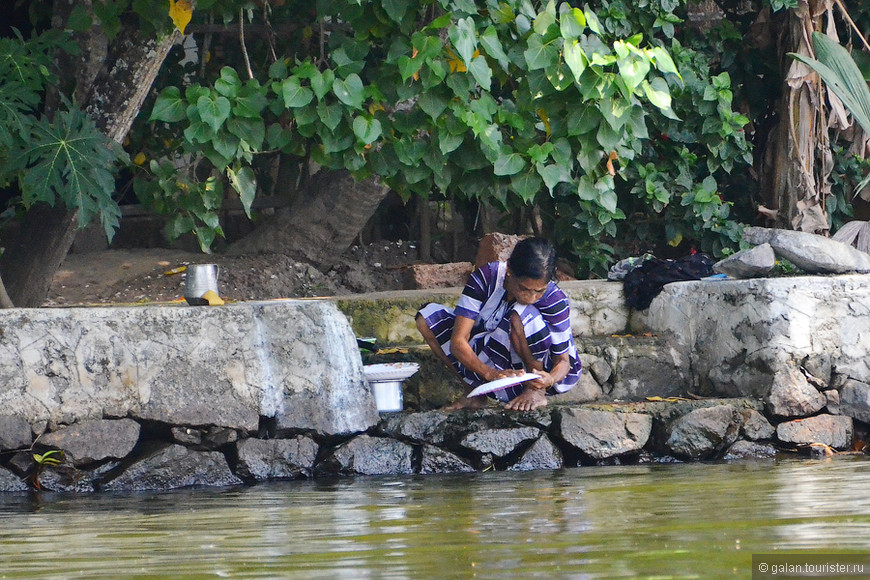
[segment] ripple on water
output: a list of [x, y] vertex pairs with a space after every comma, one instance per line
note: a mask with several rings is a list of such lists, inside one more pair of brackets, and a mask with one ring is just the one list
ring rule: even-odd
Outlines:
[[579, 577], [647, 576], [706, 577], [726, 574], [749, 575], [752, 553], [779, 551], [870, 551], [870, 472], [864, 459], [836, 458], [819, 461], [792, 460], [719, 464], [685, 464], [574, 468], [555, 471], [345, 479], [328, 481], [281, 482], [222, 490], [185, 490], [167, 493], [72, 495], [44, 494], [37, 500], [22, 496], [0, 497], [0, 557], [5, 575], [56, 578], [104, 576], [183, 577], [404, 578], [464, 576]]

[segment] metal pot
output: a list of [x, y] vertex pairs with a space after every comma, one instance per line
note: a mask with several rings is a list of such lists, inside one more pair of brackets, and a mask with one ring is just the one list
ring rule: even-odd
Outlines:
[[388, 412], [403, 411], [402, 381], [397, 381], [376, 381], [370, 382], [370, 386], [375, 399], [378, 412]]
[[185, 300], [191, 305], [208, 305], [208, 300], [202, 298], [209, 290], [219, 295], [217, 278], [218, 280], [219, 268], [217, 264], [197, 264], [187, 266], [184, 295]]

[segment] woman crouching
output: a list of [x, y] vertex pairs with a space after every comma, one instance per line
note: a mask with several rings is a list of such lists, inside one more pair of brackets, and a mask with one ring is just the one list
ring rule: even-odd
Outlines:
[[[543, 238], [527, 238], [517, 244], [507, 262], [491, 262], [473, 271], [454, 309], [438, 304], [427, 304], [416, 315], [416, 326], [433, 352], [468, 384], [467, 393], [481, 384], [503, 378], [521, 375], [526, 371], [539, 375], [537, 379], [506, 387], [488, 395], [508, 404], [507, 409], [526, 411], [547, 405], [546, 396], [565, 392], [577, 384], [581, 371], [571, 331], [568, 299], [553, 281], [556, 258], [554, 247]], [[485, 396], [463, 397], [446, 409], [479, 408], [487, 404]]]

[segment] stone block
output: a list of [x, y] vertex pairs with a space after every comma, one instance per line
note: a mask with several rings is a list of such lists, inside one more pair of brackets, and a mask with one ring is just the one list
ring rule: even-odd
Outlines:
[[843, 385], [839, 393], [839, 413], [870, 424], [870, 384], [864, 382], [851, 379], [847, 379]]
[[403, 269], [403, 284], [406, 289], [426, 289], [463, 287], [473, 270], [473, 265], [469, 262], [458, 262], [460, 263], [437, 264], [417, 264], [409, 266]]
[[393, 439], [374, 437], [367, 435], [360, 435], [334, 449], [331, 454], [320, 463], [316, 468], [318, 472], [330, 474], [353, 475], [384, 475], [407, 474], [413, 473], [412, 459], [413, 449], [410, 445]]
[[128, 467], [117, 477], [103, 484], [100, 488], [106, 491], [129, 491], [166, 490], [194, 486], [210, 486], [215, 487], [236, 485], [244, 483], [231, 472], [223, 452], [202, 452], [194, 451], [180, 445], [169, 445], [153, 450]]
[[669, 437], [666, 444], [672, 453], [679, 457], [695, 459], [704, 459], [730, 446], [737, 438], [742, 419], [733, 405], [721, 405], [694, 410], [679, 418], [671, 425]]
[[755, 410], [751, 409], [745, 409], [739, 412], [743, 418], [742, 429], [742, 435], [751, 441], [765, 440], [772, 438], [775, 432], [775, 428], [770, 423], [762, 414]]
[[773, 385], [764, 400], [767, 409], [770, 414], [781, 417], [802, 417], [810, 415], [819, 411], [827, 404], [827, 398], [814, 387], [808, 383], [804, 375], [792, 367], [787, 367], [775, 373]]
[[[810, 370], [823, 380], [833, 380], [842, 375], [870, 384], [870, 363], [865, 340], [870, 333], [870, 286], [865, 275], [842, 275], [837, 276], [805, 276], [715, 281], [706, 280], [669, 283], [647, 311], [632, 314], [630, 326], [633, 333], [649, 332], [672, 338], [672, 346], [688, 358], [684, 366], [691, 369], [700, 395], [733, 397], [742, 396], [766, 397], [781, 371], [796, 368], [805, 361], [831, 361]], [[833, 365], [831, 372], [825, 372], [825, 365]]]
[[30, 446], [33, 440], [33, 435], [30, 423], [23, 416], [2, 415], [0, 418], [0, 451], [6, 451], [31, 447]]
[[614, 400], [637, 401], [650, 396], [668, 397], [685, 394], [691, 384], [691, 377], [686, 366], [686, 356], [675, 348], [668, 337], [660, 336], [618, 336], [585, 338], [581, 337], [577, 339], [578, 349], [601, 359], [611, 371], [609, 382], [602, 385], [605, 394]]
[[850, 448], [853, 440], [853, 421], [851, 417], [840, 415], [836, 416], [824, 414], [806, 418], [780, 423], [776, 428], [776, 433], [779, 440], [787, 443], [802, 444], [820, 443], [841, 450]]
[[490, 262], [497, 261], [507, 261], [517, 243], [528, 236], [522, 236], [505, 234], [496, 232], [485, 235], [480, 242], [474, 264], [476, 269]]
[[760, 443], [752, 441], [738, 440], [731, 445], [723, 457], [726, 460], [751, 459], [758, 459], [771, 458], [776, 455], [776, 448], [772, 445], [768, 443]]
[[543, 435], [525, 452], [519, 460], [508, 468], [509, 471], [522, 471], [544, 469], [559, 469], [563, 467], [564, 461], [561, 451], [553, 443], [547, 435]]
[[462, 473], [473, 472], [474, 468], [466, 461], [455, 454], [451, 452], [428, 444], [423, 446], [419, 473], [423, 474], [440, 473]]
[[517, 427], [519, 428], [495, 429], [485, 429], [467, 434], [459, 443], [461, 447], [467, 450], [482, 454], [489, 454], [495, 457], [502, 458], [514, 452], [521, 444], [540, 438], [541, 430], [531, 427]]
[[553, 412], [557, 417], [557, 431], [559, 436], [572, 446], [591, 458], [599, 460], [638, 451], [645, 445], [649, 438], [652, 426], [652, 419], [649, 415], [637, 413], [618, 413], [588, 409], [566, 407], [557, 409]]
[[851, 272], [870, 272], [870, 255], [844, 243], [819, 235], [797, 231], [756, 227], [749, 227], [744, 230], [743, 238], [752, 245], [770, 244], [777, 256], [785, 258], [796, 266], [809, 273], [826, 273], [841, 274]]
[[311, 439], [302, 435], [289, 439], [244, 439], [236, 445], [238, 458], [236, 472], [240, 477], [260, 481], [275, 479], [293, 479], [310, 476], [318, 451], [318, 444]]
[[119, 420], [87, 420], [52, 432], [44, 433], [39, 439], [39, 444], [64, 450], [64, 457], [77, 467], [109, 458], [121, 459], [127, 456], [138, 442], [140, 431], [140, 424], [131, 419], [121, 419]]
[[771, 245], [766, 243], [746, 250], [742, 250], [716, 263], [713, 267], [714, 271], [735, 278], [753, 278], [765, 276], [771, 272], [775, 266], [776, 260], [775, 254]]

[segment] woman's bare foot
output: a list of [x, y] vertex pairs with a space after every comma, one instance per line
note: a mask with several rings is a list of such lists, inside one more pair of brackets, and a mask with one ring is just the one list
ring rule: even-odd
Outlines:
[[469, 398], [464, 396], [463, 396], [451, 404], [446, 406], [441, 409], [443, 411], [450, 411], [466, 409], [476, 410], [487, 406], [488, 402], [488, 397], [484, 395]]
[[506, 404], [505, 408], [509, 410], [526, 411], [530, 411], [547, 405], [547, 399], [544, 391], [528, 387], [518, 396]]

